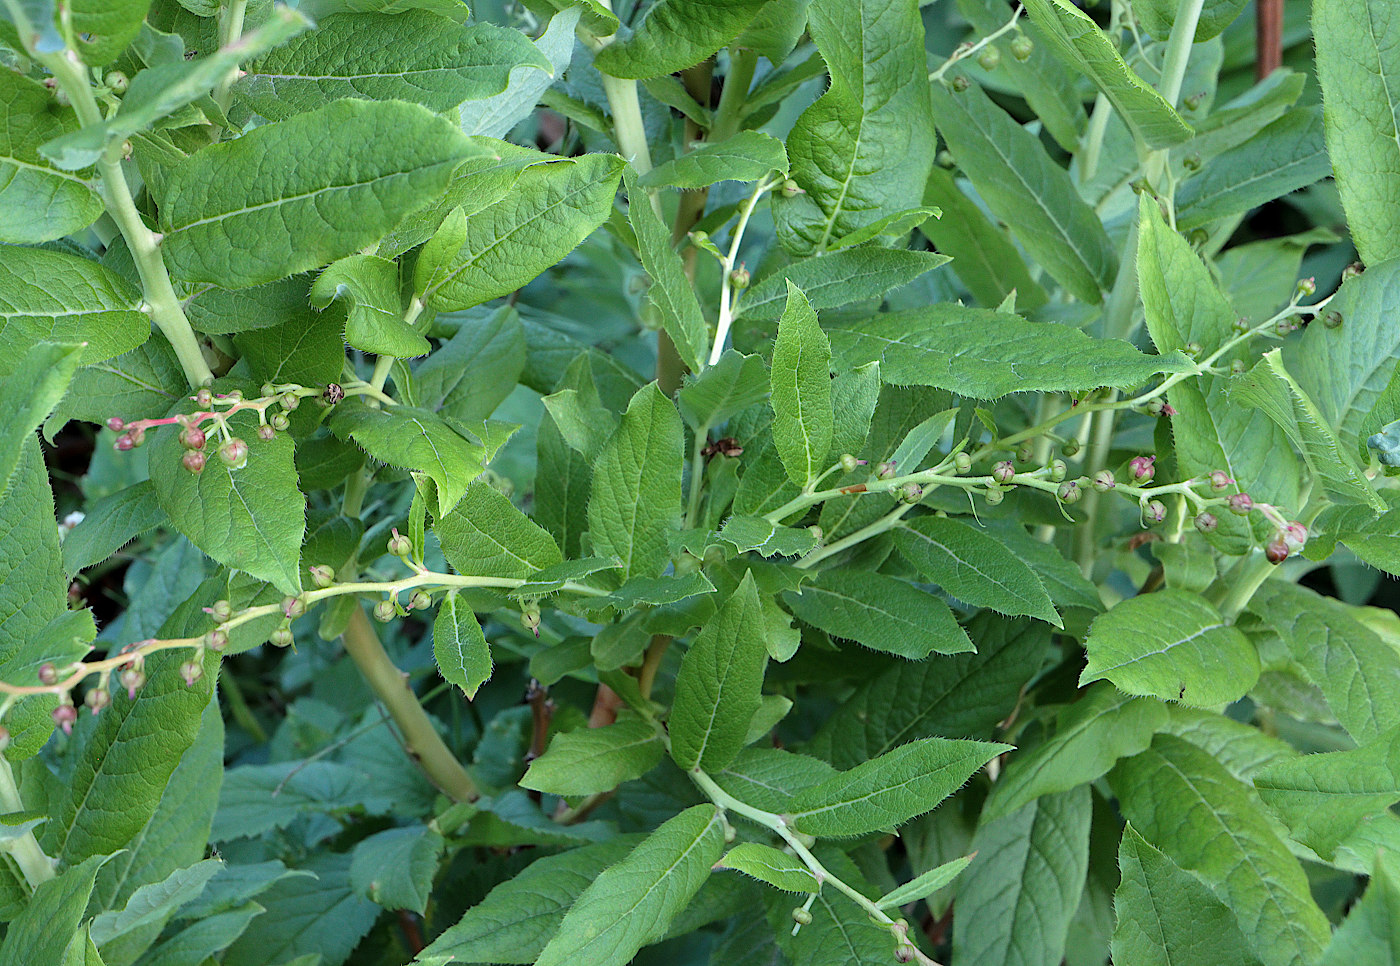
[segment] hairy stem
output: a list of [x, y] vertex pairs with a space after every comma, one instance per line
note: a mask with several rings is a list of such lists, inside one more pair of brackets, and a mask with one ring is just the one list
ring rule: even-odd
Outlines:
[[[31, 830], [0, 843], [0, 847], [9, 852], [32, 889], [55, 876], [53, 860], [43, 852]], [[0, 755], [0, 807], [7, 813], [17, 813], [25, 810], [10, 762]]]
[[[226, 46], [238, 40], [243, 31], [247, 0], [228, 0], [227, 6], [221, 11], [219, 22], [220, 46]], [[222, 112], [227, 112], [231, 99], [231, 88], [235, 78], [231, 76], [220, 82], [212, 96]]]
[[1205, 0], [1179, 0], [1175, 19], [1168, 40], [1163, 62], [1162, 75], [1159, 91], [1164, 99], [1174, 107], [1178, 101], [1197, 27]]

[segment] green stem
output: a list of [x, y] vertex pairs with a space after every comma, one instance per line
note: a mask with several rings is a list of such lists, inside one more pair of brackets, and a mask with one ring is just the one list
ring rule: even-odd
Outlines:
[[729, 250], [721, 265], [721, 290], [717, 325], [715, 337], [708, 362], [712, 366], [717, 364], [723, 352], [739, 299], [739, 293], [731, 295], [731, 276], [747, 225], [759, 200], [774, 184], [766, 175], [757, 184], [741, 210], [739, 218], [733, 231]]
[[1163, 62], [1162, 75], [1159, 91], [1164, 99], [1174, 108], [1178, 102], [1198, 23], [1204, 4], [1204, 0], [1179, 0], [1175, 18], [1168, 40]]
[[[55, 877], [54, 862], [45, 854], [31, 831], [27, 831], [20, 835], [3, 841], [0, 846], [12, 856], [32, 889]], [[25, 810], [10, 762], [0, 755], [0, 807], [7, 813], [17, 813]]]
[[742, 110], [755, 73], [758, 57], [756, 51], [736, 46], [730, 48], [730, 67], [725, 77], [719, 103], [715, 110], [709, 140], [716, 142], [726, 139], [737, 133], [742, 117]]
[[1207, 599], [1217, 604], [1219, 611], [1226, 620], [1233, 621], [1244, 609], [1262, 584], [1279, 569], [1277, 565], [1270, 563], [1263, 553], [1256, 550], [1238, 561], [1207, 590]]
[[475, 784], [444, 742], [402, 673], [389, 658], [362, 607], [357, 606], [342, 636], [344, 647], [401, 731], [408, 752], [419, 764], [431, 782], [454, 801], [468, 802], [480, 797]]
[[889, 513], [865, 527], [861, 528], [825, 547], [819, 547], [802, 558], [795, 566], [800, 569], [809, 569], [821, 561], [896, 527], [902, 518], [912, 509], [914, 504], [902, 503]]
[[1108, 120], [1112, 113], [1112, 107], [1105, 94], [1099, 93], [1096, 98], [1085, 134], [1079, 157], [1080, 184], [1090, 182], [1096, 172], [1100, 157]]
[[[227, 7], [222, 10], [220, 18], [220, 47], [226, 47], [237, 41], [242, 34], [245, 18], [247, 0], [229, 0]], [[226, 113], [231, 102], [231, 88], [235, 78], [231, 76], [218, 84], [214, 91], [213, 98], [221, 110]]]
[[702, 484], [706, 466], [703, 450], [707, 444], [710, 425], [707, 421], [695, 430], [691, 461], [690, 488], [684, 525], [686, 529], [694, 528], [698, 520], [702, 490]]

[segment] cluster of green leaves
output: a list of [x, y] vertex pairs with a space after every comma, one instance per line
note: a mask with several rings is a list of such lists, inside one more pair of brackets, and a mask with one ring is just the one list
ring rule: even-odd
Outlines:
[[315, 966], [474, 963], [857, 966], [888, 961], [1019, 966], [1188, 963], [1323, 966], [1400, 960], [1400, 617], [1365, 605], [1384, 573], [1400, 575], [1400, 328], [1400, 156], [1395, 125], [1400, 26], [1387, 0], [1318, 0], [1287, 17], [1286, 66], [1255, 83], [1244, 0], [1116, 0], [1085, 12], [1066, 0], [524, 0], [301, 0], [0, 0], [0, 966]]

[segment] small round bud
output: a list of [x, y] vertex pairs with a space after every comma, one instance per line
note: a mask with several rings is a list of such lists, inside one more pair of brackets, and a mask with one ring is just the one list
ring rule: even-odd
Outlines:
[[1199, 108], [1203, 101], [1204, 94], [1196, 93], [1183, 98], [1183, 105], [1188, 111], [1193, 111]]
[[1052, 482], [1059, 482], [1065, 479], [1067, 472], [1067, 464], [1061, 459], [1056, 458], [1051, 463], [1049, 467], [1048, 479]]
[[216, 601], [207, 611], [215, 620], [221, 623], [228, 621], [233, 615], [233, 607], [229, 600], [224, 599]]
[[945, 149], [938, 152], [935, 158], [935, 162], [941, 167], [949, 169], [953, 168], [956, 163], [955, 159], [951, 152]]
[[124, 430], [125, 426], [124, 420], [119, 417], [110, 417], [105, 424], [109, 429], [115, 432], [120, 432]]
[[1146, 178], [1139, 178], [1130, 182], [1129, 186], [1135, 193], [1139, 195], [1152, 193], [1152, 189], [1150, 184]]
[[217, 652], [221, 652], [228, 646], [229, 640], [227, 632], [221, 629], [216, 629], [206, 633], [203, 638], [203, 645]]
[[1199, 357], [1204, 352], [1203, 347], [1200, 342], [1193, 341], [1187, 343], [1183, 348], [1183, 352], [1188, 356], [1194, 359]]
[[1253, 508], [1253, 501], [1249, 494], [1245, 493], [1237, 493], [1228, 497], [1227, 504], [1229, 508], [1233, 513], [1243, 516], [1249, 514]]
[[1341, 313], [1334, 310], [1330, 310], [1323, 314], [1322, 320], [1325, 328], [1332, 329], [1339, 328], [1343, 322], [1343, 317]]
[[182, 464], [186, 470], [195, 475], [201, 474], [206, 465], [206, 457], [204, 453], [199, 451], [187, 451], [182, 456]]
[[76, 709], [71, 704], [60, 704], [53, 709], [51, 716], [55, 724], [67, 734], [71, 734], [73, 725], [77, 717]]
[[197, 391], [193, 398], [196, 404], [206, 409], [212, 405], [213, 399], [213, 395], [211, 390], [207, 388], [203, 388]]
[[387, 543], [387, 549], [390, 554], [403, 558], [408, 557], [412, 552], [412, 543], [409, 538], [398, 533], [395, 527]]
[[315, 565], [309, 568], [309, 573], [314, 584], [319, 588], [325, 589], [334, 583], [336, 575], [334, 569], [325, 565]]
[[396, 615], [396, 607], [394, 601], [390, 600], [381, 600], [375, 604], [373, 611], [373, 615], [375, 619], [381, 622], [388, 622], [393, 620]]
[[1095, 476], [1091, 484], [1096, 491], [1101, 492], [1106, 492], [1116, 488], [1116, 479], [1114, 473], [1109, 470], [1101, 470]]
[[1308, 297], [1316, 293], [1316, 282], [1315, 277], [1306, 277], [1298, 281], [1296, 289], [1298, 297]]
[[281, 395], [279, 402], [282, 407], [288, 411], [292, 411], [298, 408], [300, 404], [300, 397], [292, 392], [288, 392]]
[[876, 474], [879, 479], [889, 479], [895, 476], [896, 469], [896, 465], [894, 461], [886, 461], [878, 464]]
[[989, 71], [994, 71], [1001, 64], [1001, 55], [998, 49], [994, 46], [988, 46], [981, 51], [978, 57], [979, 66], [984, 70]]
[[1290, 555], [1291, 551], [1286, 541], [1280, 536], [1276, 536], [1265, 548], [1266, 556], [1269, 562], [1276, 565], [1281, 563], [1287, 559]]
[[146, 680], [146, 674], [139, 668], [127, 668], [119, 673], [119, 683], [125, 688], [130, 699], [134, 700], [137, 692], [144, 684]]
[[90, 710], [93, 715], [98, 714], [102, 709], [110, 704], [110, 692], [103, 688], [93, 688], [87, 692], [84, 698], [84, 703]]
[[742, 290], [748, 288], [751, 282], [751, 274], [741, 264], [741, 267], [730, 272], [729, 277], [731, 286], [737, 290]]
[[262, 398], [266, 398], [274, 396], [276, 392], [275, 386], [269, 382], [265, 382], [260, 388], [260, 394]]
[[923, 488], [917, 483], [910, 482], [905, 484], [901, 488], [899, 496], [902, 502], [913, 504], [919, 502], [923, 495]]
[[203, 666], [199, 661], [193, 660], [187, 660], [180, 665], [179, 673], [186, 686], [191, 687], [203, 677], [204, 671]]
[[1155, 471], [1154, 464], [1155, 456], [1138, 456], [1129, 461], [1129, 472], [1133, 479], [1139, 482], [1147, 482], [1153, 478]]
[[1031, 56], [1034, 49], [1034, 42], [1027, 36], [1019, 34], [1010, 42], [1010, 50], [1014, 58], [1020, 62], [1026, 62]]
[[702, 246], [710, 241], [710, 236], [708, 232], [703, 230], [690, 231], [689, 236], [692, 242], [697, 246]]
[[1232, 375], [1240, 375], [1245, 373], [1248, 367], [1244, 361], [1237, 359], [1232, 362], [1230, 369]]
[[1223, 470], [1215, 470], [1209, 475], [1209, 479], [1212, 489], [1217, 490], [1223, 490], [1235, 481]]
[[331, 383], [326, 386], [321, 395], [322, 400], [328, 404], [334, 405], [342, 401], [345, 397], [345, 393], [343, 387], [335, 383]]
[[240, 469], [246, 466], [248, 458], [248, 447], [246, 442], [238, 438], [233, 438], [221, 446], [218, 454], [221, 462], [230, 469]]
[[1244, 317], [1238, 317], [1232, 322], [1231, 327], [1234, 332], [1240, 334], [1248, 332], [1251, 327], [1250, 320]]
[[854, 455], [847, 453], [841, 455], [839, 462], [840, 462], [843, 471], [847, 473], [853, 472], [862, 463]]
[[952, 78], [950, 86], [953, 91], [957, 93], [961, 93], [967, 91], [971, 85], [969, 81], [965, 76], [959, 75]]
[[1288, 319], [1282, 319], [1276, 324], [1275, 329], [1276, 334], [1281, 337], [1289, 334], [1296, 330], [1297, 325]]
[[1359, 262], [1354, 262], [1347, 265], [1343, 270], [1341, 274], [1341, 281], [1345, 282], [1360, 275], [1364, 272], [1364, 265]]
[[1208, 231], [1203, 228], [1195, 228], [1187, 236], [1188, 243], [1194, 247], [1199, 248], [1205, 245], [1209, 240], [1210, 236]]
[[972, 460], [970, 455], [961, 451], [954, 456], [954, 467], [957, 472], [961, 474], [969, 472], [972, 466]]
[[1160, 523], [1165, 519], [1167, 512], [1165, 504], [1158, 500], [1150, 500], [1144, 509], [1144, 516], [1150, 521], [1154, 523]]
[[420, 590], [414, 590], [410, 597], [408, 604], [409, 609], [414, 610], [424, 610], [430, 608], [433, 603], [431, 595], [424, 591]]
[[737, 838], [737, 831], [733, 826], [726, 822], [724, 829], [724, 840], [726, 844], [732, 844]]
[[916, 948], [911, 944], [907, 942], [902, 942], [896, 948], [894, 954], [894, 958], [897, 963], [907, 963], [911, 962], [916, 958], [917, 952]]
[[289, 626], [284, 625], [273, 631], [269, 638], [269, 643], [276, 647], [284, 648], [292, 645], [294, 638], [293, 634]]
[[1061, 503], [1072, 504], [1078, 502], [1082, 496], [1082, 491], [1079, 482], [1075, 480], [1062, 482], [1057, 492], [1057, 496]]
[[196, 426], [190, 426], [180, 430], [179, 439], [182, 446], [189, 450], [202, 450], [207, 442], [206, 434]]
[[238, 389], [233, 389], [226, 393], [221, 397], [228, 402], [236, 404], [242, 402], [244, 398], [242, 390]]
[[782, 184], [780, 191], [783, 197], [788, 198], [796, 197], [794, 196], [804, 193], [802, 189], [795, 180], [788, 178]]
[[993, 466], [991, 474], [993, 479], [998, 483], [1004, 484], [1010, 482], [1016, 473], [1014, 465], [1009, 461], [1004, 460], [998, 462]]
[[1197, 530], [1203, 534], [1207, 534], [1215, 531], [1218, 526], [1218, 518], [1213, 514], [1208, 511], [1203, 511], [1196, 516], [1194, 520], [1194, 524]]
[[1030, 463], [1034, 458], [1035, 452], [1033, 444], [1029, 440], [1021, 444], [1016, 453], [1016, 461], [1023, 464]]
[[[274, 431], [274, 436], [276, 431], [286, 431], [290, 425], [290, 421], [288, 417], [285, 413], [275, 413], [270, 418], [270, 424], [269, 428]], [[271, 435], [265, 438], [272, 438]]]
[[1154, 397], [1146, 404], [1145, 408], [1148, 414], [1154, 417], [1160, 417], [1163, 413], [1166, 406], [1166, 401], [1160, 397]]
[[306, 610], [305, 602], [300, 596], [292, 595], [285, 596], [281, 603], [281, 609], [283, 613], [289, 620], [302, 616]]
[[105, 85], [114, 93], [121, 94], [125, 92], [129, 86], [129, 78], [123, 71], [114, 70], [106, 73], [104, 80]]
[[807, 909], [800, 907], [794, 907], [791, 913], [792, 918], [798, 925], [809, 925], [813, 920], [812, 914]]
[[54, 664], [47, 662], [40, 666], [37, 673], [40, 683], [47, 686], [55, 684], [58, 680], [59, 675], [57, 669]]
[[1182, 159], [1182, 166], [1185, 171], [1193, 173], [1201, 169], [1202, 160], [1199, 154], [1192, 154]]
[[1005, 492], [1001, 489], [994, 486], [989, 486], [985, 492], [985, 498], [988, 505], [993, 506], [1000, 504], [1004, 500]]
[[258, 426], [257, 433], [260, 439], [264, 441], [271, 441], [275, 439], [277, 434], [275, 429], [272, 425], [266, 424]]
[[1082, 445], [1077, 437], [1070, 437], [1064, 441], [1061, 447], [1061, 451], [1065, 457], [1074, 457], [1080, 452]]

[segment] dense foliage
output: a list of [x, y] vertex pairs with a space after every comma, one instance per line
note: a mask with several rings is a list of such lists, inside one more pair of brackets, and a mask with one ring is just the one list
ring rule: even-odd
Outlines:
[[1400, 20], [1388, 0], [1289, 0], [1280, 68], [1257, 81], [1246, 0], [1113, 0], [1082, 10], [1066, 0], [483, 0], [471, 11], [456, 0], [0, 0], [0, 966], [533, 963], [552, 966], [940, 963], [968, 966], [1357, 966], [1400, 958], [1400, 618], [1365, 603], [1400, 562], [1400, 139]]

